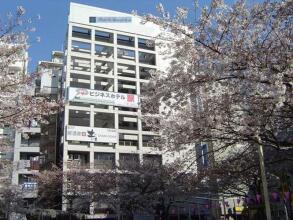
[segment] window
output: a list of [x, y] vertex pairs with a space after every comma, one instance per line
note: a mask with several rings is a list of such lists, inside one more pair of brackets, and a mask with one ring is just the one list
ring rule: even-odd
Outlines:
[[91, 30], [89, 29], [79, 27], [73, 26], [72, 29], [72, 37], [74, 37], [86, 39], [91, 39]]
[[69, 154], [68, 156], [68, 160], [80, 160], [81, 159], [80, 154]]
[[122, 80], [118, 80], [118, 92], [130, 94], [136, 94], [136, 82], [132, 81]]
[[71, 73], [70, 76], [70, 85], [71, 87], [80, 88], [90, 89], [90, 77], [89, 75], [81, 74]]
[[117, 43], [118, 45], [122, 45], [127, 46], [134, 47], [135, 43], [135, 39], [134, 37], [122, 35], [118, 34], [117, 37]]
[[100, 41], [109, 43], [113, 43], [113, 33], [110, 33], [102, 31], [95, 31], [95, 39], [96, 41]]
[[112, 47], [101, 45], [96, 44], [95, 47], [95, 55], [99, 56], [97, 57], [108, 58], [113, 58], [114, 54], [114, 50], [113, 47]]
[[71, 73], [70, 74], [70, 78], [75, 79], [91, 80], [90, 79], [90, 75], [81, 74]]
[[153, 40], [149, 40], [140, 38], [138, 38], [138, 47], [142, 49], [151, 50], [155, 50], [155, 42]]
[[118, 48], [118, 55], [117, 53], [118, 58], [123, 59], [129, 60], [133, 60], [134, 62], [135, 58], [135, 51], [131, 50], [124, 49]]
[[73, 70], [89, 72], [91, 71], [91, 60], [89, 59], [77, 57], [71, 57], [71, 70]]
[[22, 132], [21, 137], [21, 146], [26, 147], [38, 147], [40, 146], [40, 142], [41, 134], [39, 133], [27, 133], [23, 134]]
[[89, 153], [87, 152], [81, 152], [73, 151], [69, 151], [68, 154], [68, 163], [67, 161], [68, 168], [75, 169], [83, 168], [88, 169], [89, 167]]
[[69, 110], [69, 125], [82, 126], [90, 127], [90, 112], [85, 111], [73, 110]]
[[151, 73], [156, 71], [155, 69], [144, 67], [139, 67], [140, 80], [141, 79], [146, 80], [150, 79], [151, 75]]
[[142, 141], [143, 147], [153, 147], [152, 141], [153, 143], [154, 136], [148, 135], [142, 135]]
[[139, 52], [139, 62], [145, 64], [152, 65], [156, 65], [156, 58], [155, 54], [152, 54], [143, 52]]
[[94, 89], [97, 90], [105, 91], [109, 91], [113, 92], [114, 88], [114, 81], [113, 79], [109, 79], [100, 77], [94, 77], [95, 82]]
[[89, 17], [89, 23], [96, 23], [96, 17]]
[[85, 88], [90, 89], [90, 76], [88, 75], [83, 74], [79, 74], [71, 73], [70, 76], [70, 86], [72, 87], [81, 88]]
[[112, 62], [108, 62], [99, 60], [95, 60], [94, 65], [95, 65], [94, 68], [95, 73], [111, 75], [113, 75], [113, 70], [114, 64]]
[[83, 42], [77, 41], [72, 41], [72, 48], [71, 48], [73, 52], [77, 52], [90, 54], [91, 52], [91, 45], [92, 44]]
[[124, 77], [135, 78], [136, 78], [136, 73], [135, 66], [133, 65], [122, 64], [118, 63], [118, 76]]
[[119, 146], [120, 146], [137, 147], [138, 145], [138, 135], [136, 134], [126, 134], [120, 133], [119, 136]]
[[115, 166], [115, 154], [113, 153], [95, 153], [94, 156], [94, 163], [95, 169], [113, 169]]
[[138, 126], [137, 128], [137, 117], [135, 116], [123, 115], [119, 115], [119, 129], [133, 130], [137, 130]]
[[95, 127], [104, 128], [115, 128], [114, 119], [114, 114], [110, 113], [106, 113], [96, 112], [94, 114], [94, 125]]
[[208, 154], [208, 145], [206, 144], [202, 144], [200, 145], [201, 149], [201, 155], [202, 163], [203, 167], [207, 167], [209, 163]]

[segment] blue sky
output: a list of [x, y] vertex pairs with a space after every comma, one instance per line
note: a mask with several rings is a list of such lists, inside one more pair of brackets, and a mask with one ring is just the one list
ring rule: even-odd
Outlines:
[[[30, 59], [29, 66], [29, 71], [34, 71], [39, 60], [46, 60], [50, 59], [51, 51], [54, 50], [61, 50], [64, 43], [67, 26], [67, 19], [70, 0], [0, 0], [0, 18], [3, 18], [9, 12], [14, 12], [17, 6], [23, 6], [26, 10], [26, 17], [33, 20], [32, 26], [36, 28], [36, 32], [30, 34], [30, 38], [29, 43], [30, 43], [29, 54]], [[129, 13], [133, 10], [137, 10], [138, 14], [144, 14], [149, 13], [156, 14], [156, 5], [161, 2], [169, 12], [174, 12], [176, 6], [182, 6], [192, 8], [193, 0], [73, 0], [72, 2], [80, 3]], [[210, 0], [200, 0], [200, 5], [207, 5]], [[35, 42], [37, 37], [42, 38], [39, 43]], [[38, 15], [42, 16], [40, 20], [36, 19]], [[233, 2], [233, 0], [229, 0], [229, 2]]]

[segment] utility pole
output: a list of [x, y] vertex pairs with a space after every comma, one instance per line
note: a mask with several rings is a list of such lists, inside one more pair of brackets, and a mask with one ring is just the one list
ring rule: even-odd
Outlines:
[[261, 178], [263, 191], [264, 197], [265, 208], [266, 214], [266, 219], [268, 220], [272, 220], [271, 216], [271, 212], [269, 199], [268, 186], [265, 172], [264, 157], [263, 148], [261, 140], [259, 136], [257, 136], [258, 146], [258, 150], [260, 166]]

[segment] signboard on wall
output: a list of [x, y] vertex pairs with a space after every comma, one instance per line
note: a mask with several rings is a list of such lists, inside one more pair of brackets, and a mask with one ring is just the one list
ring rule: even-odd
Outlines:
[[116, 130], [115, 129], [103, 128], [95, 128], [79, 126], [67, 126], [66, 139], [69, 140], [78, 141], [93, 142], [112, 143], [117, 143], [118, 141], [118, 134]]
[[123, 107], [138, 108], [139, 106], [139, 98], [137, 95], [131, 94], [119, 93], [104, 91], [97, 90], [93, 90], [82, 88], [77, 88], [69, 87], [68, 92], [68, 100], [70, 101], [83, 102], [97, 104], [110, 105]]
[[118, 16], [120, 17], [114, 16], [116, 17], [112, 16], [102, 16], [96, 17], [92, 16], [90, 17], [89, 18], [89, 22], [92, 23], [131, 23], [132, 21], [132, 17], [128, 16]]

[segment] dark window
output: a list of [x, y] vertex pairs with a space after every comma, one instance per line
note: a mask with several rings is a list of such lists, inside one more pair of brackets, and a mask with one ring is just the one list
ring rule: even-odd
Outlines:
[[138, 47], [142, 49], [151, 50], [155, 50], [155, 45], [154, 41], [140, 38], [138, 38]]
[[156, 58], [155, 54], [146, 53], [142, 52], [139, 52], [139, 62], [145, 64], [152, 65], [156, 65]]
[[118, 34], [117, 37], [117, 43], [118, 45], [122, 45], [127, 46], [134, 47], [135, 41], [134, 37], [122, 35]]
[[90, 54], [91, 50], [91, 45], [92, 44], [83, 42], [77, 41], [72, 41], [72, 51], [77, 52], [84, 53], [86, 53]]
[[209, 163], [208, 158], [208, 145], [206, 144], [202, 144], [201, 147], [202, 164], [204, 167], [207, 167]]
[[73, 110], [69, 110], [69, 125], [82, 126], [86, 126], [86, 127], [90, 126], [90, 113], [85, 111]]
[[89, 29], [78, 27], [73, 26], [72, 31], [72, 37], [74, 37], [86, 39], [91, 39], [91, 30]]
[[89, 23], [96, 23], [96, 17], [89, 17]]
[[94, 161], [95, 169], [113, 169], [115, 166], [115, 154], [113, 153], [95, 153], [94, 157]]
[[113, 43], [113, 34], [111, 33], [106, 32], [102, 31], [95, 31], [95, 39], [96, 41], [100, 41], [104, 42]]

